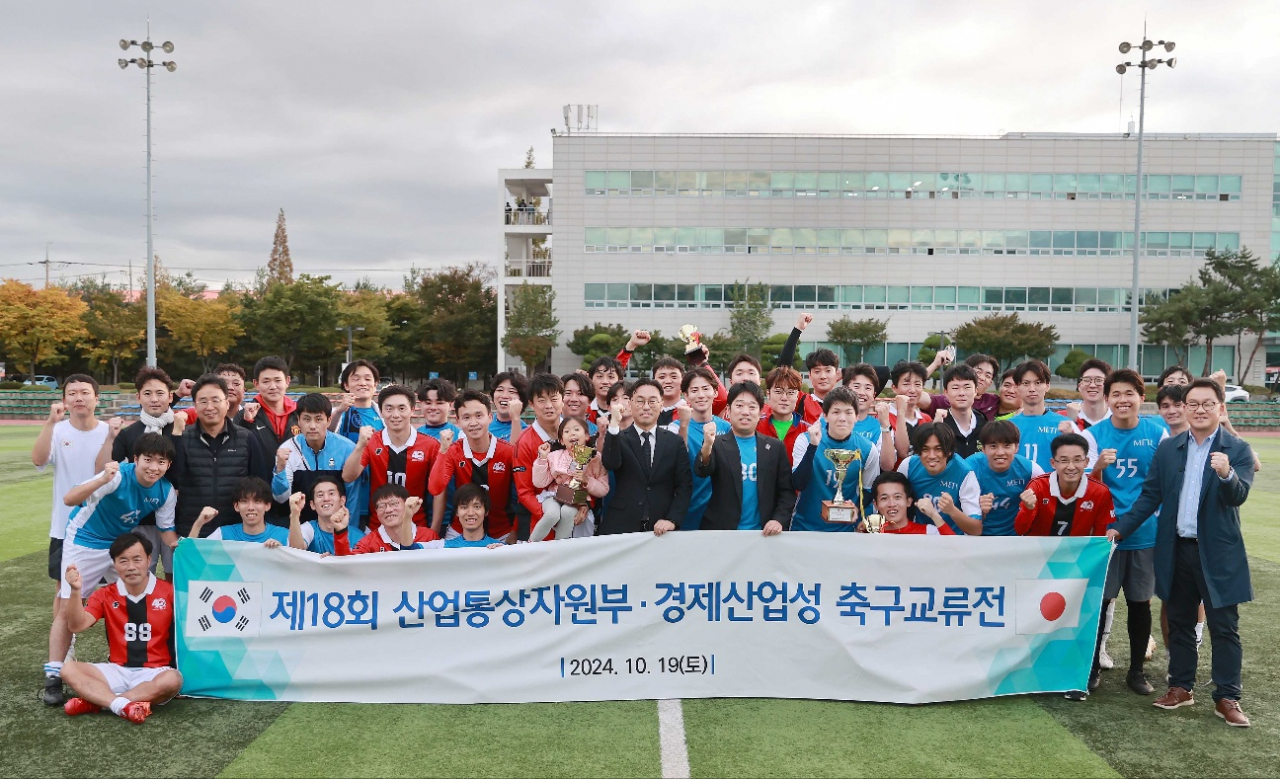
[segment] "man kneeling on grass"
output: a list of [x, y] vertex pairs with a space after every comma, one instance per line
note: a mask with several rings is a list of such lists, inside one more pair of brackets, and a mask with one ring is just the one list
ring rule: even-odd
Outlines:
[[[880, 473], [873, 484], [874, 503], [876, 510], [883, 518], [881, 532], [889, 534], [957, 535], [930, 500], [914, 501], [913, 491], [909, 480], [904, 474], [894, 471]], [[930, 526], [911, 521], [908, 510], [914, 503], [918, 511], [933, 522]], [[865, 526], [860, 524], [858, 530], [865, 533]]]
[[487, 547], [496, 548], [506, 545], [488, 535], [489, 494], [481, 485], [470, 483], [460, 486], [454, 495], [456, 512], [455, 517], [462, 526], [462, 534], [444, 541], [443, 548]]
[[150, 715], [152, 703], [163, 704], [179, 693], [183, 680], [175, 665], [173, 647], [174, 591], [172, 585], [148, 572], [152, 545], [146, 537], [124, 532], [110, 545], [109, 554], [118, 580], [113, 584], [96, 590], [83, 607], [80, 596], [81, 576], [74, 563], [65, 570], [64, 579], [70, 590], [70, 596], [62, 606], [62, 614], [71, 632], [78, 635], [105, 618], [110, 662], [96, 664], [73, 661], [63, 664], [62, 677], [78, 694], [65, 703], [64, 710], [70, 716], [100, 712], [104, 708], [139, 725]]
[[335, 514], [332, 522], [336, 556], [382, 552], [401, 551], [440, 547], [439, 538], [430, 528], [418, 526], [412, 519], [424, 503], [421, 498], [411, 497], [406, 487], [390, 482], [379, 487], [371, 497], [371, 505], [380, 521], [380, 526], [363, 537], [354, 549], [350, 545], [347, 518]]
[[[233, 493], [233, 507], [241, 519], [241, 524], [225, 525], [214, 530], [207, 538], [213, 540], [236, 541], [263, 544], [268, 547], [289, 545], [289, 529], [265, 521], [272, 504], [272, 492], [266, 482], [256, 477], [249, 477], [239, 480]], [[189, 534], [188, 538], [198, 538], [203, 526], [218, 515], [218, 510], [206, 505], [196, 519]]]

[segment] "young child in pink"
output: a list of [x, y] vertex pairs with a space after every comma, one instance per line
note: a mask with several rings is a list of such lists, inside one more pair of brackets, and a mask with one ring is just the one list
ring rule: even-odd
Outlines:
[[[538, 497], [543, 509], [543, 515], [530, 532], [530, 541], [544, 540], [554, 527], [557, 540], [572, 537], [574, 526], [586, 520], [590, 506], [562, 503], [556, 499], [556, 487], [569, 484], [577, 473], [572, 455], [572, 447], [590, 445], [591, 438], [586, 420], [578, 416], [568, 416], [562, 420], [558, 430], [558, 445], [554, 450], [551, 442], [543, 442], [533, 466], [532, 479], [535, 487], [544, 490]], [[586, 491], [591, 497], [602, 498], [608, 493], [608, 482], [595, 467], [599, 457], [597, 453], [582, 473]]]

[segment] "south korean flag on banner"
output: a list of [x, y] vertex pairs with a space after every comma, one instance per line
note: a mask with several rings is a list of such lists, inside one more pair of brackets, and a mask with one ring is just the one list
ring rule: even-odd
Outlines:
[[191, 581], [188, 588], [188, 604], [186, 616], [185, 633], [188, 638], [211, 637], [256, 637], [259, 633], [261, 618], [261, 582], [215, 582]]

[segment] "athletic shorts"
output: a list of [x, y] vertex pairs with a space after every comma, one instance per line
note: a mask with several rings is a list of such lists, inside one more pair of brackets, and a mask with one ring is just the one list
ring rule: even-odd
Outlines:
[[72, 542], [64, 545], [63, 549], [59, 596], [65, 599], [70, 597], [70, 587], [67, 583], [65, 575], [66, 569], [73, 564], [77, 567], [81, 580], [81, 596], [87, 599], [97, 588], [104, 579], [109, 583], [114, 582], [117, 578], [109, 551], [105, 549], [91, 549], [79, 546]]
[[48, 564], [48, 574], [49, 578], [55, 581], [61, 581], [62, 561], [63, 539], [50, 537], [49, 541]]
[[113, 693], [120, 695], [142, 684], [153, 680], [162, 673], [173, 669], [166, 667], [153, 668], [149, 667], [138, 668], [122, 666], [112, 663], [97, 663], [92, 665], [101, 672], [105, 678]]
[[134, 528], [132, 532], [148, 539], [152, 545], [152, 552], [149, 566], [151, 574], [156, 574], [158, 561], [163, 564], [163, 572], [171, 581], [173, 572], [173, 549], [162, 541], [160, 536], [161, 530], [156, 525], [141, 525]]
[[1154, 571], [1154, 547], [1137, 550], [1115, 550], [1111, 558], [1104, 588], [1104, 600], [1114, 600], [1123, 591], [1127, 600], [1135, 602], [1150, 601], [1154, 595], [1155, 578]]

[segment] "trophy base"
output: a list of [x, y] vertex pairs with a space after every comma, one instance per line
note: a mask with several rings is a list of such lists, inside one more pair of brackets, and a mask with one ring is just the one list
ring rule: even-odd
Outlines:
[[850, 502], [838, 503], [831, 501], [823, 500], [821, 516], [826, 523], [853, 524], [859, 519], [856, 505]]

